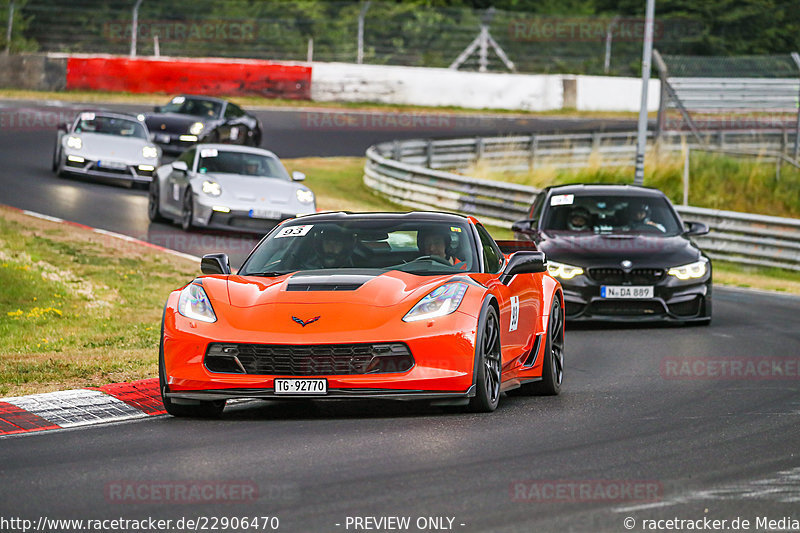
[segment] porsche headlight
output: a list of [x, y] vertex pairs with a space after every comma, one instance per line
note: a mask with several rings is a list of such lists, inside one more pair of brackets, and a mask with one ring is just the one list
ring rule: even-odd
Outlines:
[[178, 304], [178, 310], [180, 314], [188, 318], [205, 322], [213, 323], [217, 320], [210, 302], [202, 286], [195, 283], [191, 283], [181, 291]]
[[583, 274], [584, 270], [580, 267], [548, 260], [548, 272], [554, 277], [566, 280], [569, 280], [578, 275]]
[[221, 195], [221, 187], [218, 182], [210, 181], [204, 181], [202, 185], [202, 189], [203, 193], [216, 197]]
[[69, 136], [67, 139], [67, 146], [74, 149], [81, 149], [82, 147], [82, 140], [80, 137], [74, 136]]
[[453, 313], [459, 306], [467, 290], [467, 285], [463, 283], [448, 283], [435, 289], [423, 298], [403, 317], [403, 321], [408, 322], [422, 320], [444, 316]]
[[204, 128], [204, 124], [201, 122], [196, 122], [191, 125], [189, 129], [189, 133], [193, 135], [198, 135], [202, 132]]
[[687, 264], [673, 267], [668, 270], [668, 274], [677, 278], [683, 281], [691, 279], [697, 279], [703, 277], [706, 273], [708, 269], [708, 261], [702, 258], [701, 260]]
[[158, 152], [155, 146], [144, 146], [142, 149], [142, 156], [145, 158], [149, 159], [153, 159], [158, 157]]
[[310, 203], [314, 202], [314, 194], [311, 190], [301, 189], [297, 189], [296, 194], [297, 200], [302, 203]]

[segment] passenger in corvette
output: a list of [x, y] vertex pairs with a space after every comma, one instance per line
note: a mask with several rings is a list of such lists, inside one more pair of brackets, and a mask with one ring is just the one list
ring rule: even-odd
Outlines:
[[354, 264], [352, 255], [355, 243], [355, 236], [353, 233], [337, 227], [332, 227], [323, 229], [315, 235], [314, 255], [308, 260], [306, 268], [310, 269], [353, 268]]
[[437, 257], [445, 260], [451, 264], [464, 268], [467, 267], [465, 263], [459, 259], [453, 254], [450, 246], [451, 242], [450, 234], [443, 228], [431, 228], [418, 231], [417, 242], [418, 248], [423, 256]]
[[629, 226], [631, 230], [657, 230], [661, 232], [666, 232], [665, 227], [661, 224], [651, 219], [651, 215], [650, 206], [646, 203], [641, 202], [632, 205], [630, 209], [631, 215]]
[[578, 206], [572, 209], [567, 220], [567, 226], [569, 230], [576, 231], [586, 231], [590, 229], [589, 223], [590, 219], [590, 214], [586, 208]]

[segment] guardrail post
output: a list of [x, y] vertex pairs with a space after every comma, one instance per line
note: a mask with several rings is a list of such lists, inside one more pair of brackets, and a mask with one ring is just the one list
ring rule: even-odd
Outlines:
[[476, 158], [475, 163], [479, 162], [483, 158], [484, 152], [484, 139], [481, 137], [476, 137], [476, 148], [475, 152]]
[[433, 168], [433, 156], [434, 152], [433, 141], [429, 138], [426, 145], [426, 164], [427, 168]]
[[536, 153], [538, 146], [538, 137], [535, 135], [531, 135], [529, 151], [528, 164], [529, 170], [534, 170]]
[[683, 205], [688, 207], [689, 183], [689, 178], [690, 156], [690, 148], [687, 143], [686, 148], [683, 172]]
[[724, 143], [725, 135], [724, 131], [720, 130], [718, 133], [718, 144], [720, 148], [723, 148], [724, 147]]
[[401, 140], [395, 140], [393, 143], [393, 159], [397, 161], [401, 161], [402, 153], [402, 145], [400, 141]]

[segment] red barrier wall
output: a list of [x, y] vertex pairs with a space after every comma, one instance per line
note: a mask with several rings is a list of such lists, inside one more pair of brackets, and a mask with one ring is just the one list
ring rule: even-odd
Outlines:
[[311, 88], [311, 66], [279, 64], [267, 61], [247, 60], [236, 62], [196, 59], [158, 59], [111, 57], [69, 57], [67, 63], [66, 88], [76, 90], [96, 90], [117, 92], [148, 93], [162, 92], [213, 95], [254, 95], [266, 97], [310, 100]]

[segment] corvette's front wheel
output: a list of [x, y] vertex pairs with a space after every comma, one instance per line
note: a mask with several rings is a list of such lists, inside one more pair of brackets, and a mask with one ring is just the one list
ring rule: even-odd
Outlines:
[[175, 417], [214, 418], [219, 417], [223, 412], [226, 402], [225, 400], [211, 401], [195, 401], [191, 403], [177, 403], [167, 396], [168, 390], [163, 352], [163, 333], [160, 346], [159, 363], [159, 377], [160, 391], [163, 404], [167, 413]]
[[493, 306], [488, 305], [481, 324], [479, 324], [479, 332], [476, 341], [476, 375], [475, 379], [476, 395], [470, 400], [469, 410], [473, 412], [491, 412], [496, 409], [499, 401], [501, 378], [501, 350], [499, 322], [497, 312]]

